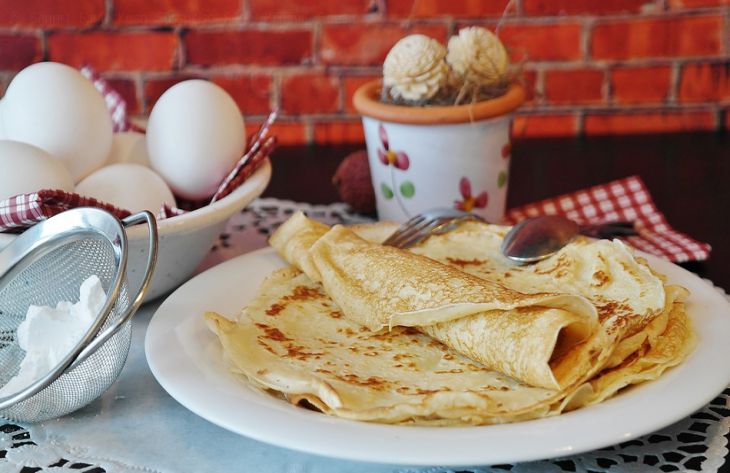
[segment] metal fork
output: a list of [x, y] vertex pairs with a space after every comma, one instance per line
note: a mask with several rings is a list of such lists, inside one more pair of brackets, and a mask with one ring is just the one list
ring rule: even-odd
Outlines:
[[455, 209], [444, 208], [442, 209], [434, 209], [424, 212], [413, 217], [402, 225], [388, 238], [382, 244], [402, 248], [407, 248], [415, 245], [432, 235], [446, 233], [452, 230], [465, 221], [477, 221], [486, 222], [484, 219], [474, 214]]

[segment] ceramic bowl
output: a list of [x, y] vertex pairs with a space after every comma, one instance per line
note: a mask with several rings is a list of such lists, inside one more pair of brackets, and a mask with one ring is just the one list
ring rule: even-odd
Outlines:
[[[170, 292], [188, 279], [193, 273], [214, 244], [230, 217], [243, 209], [263, 192], [271, 178], [271, 167], [268, 160], [240, 186], [229, 195], [214, 203], [182, 215], [158, 221], [159, 242], [158, 259], [154, 276], [144, 301], [149, 301]], [[146, 226], [138, 225], [127, 230], [129, 245], [128, 276], [129, 287], [133, 294], [140, 285], [146, 261], [147, 241]], [[0, 250], [14, 239], [16, 235], [0, 234]]]

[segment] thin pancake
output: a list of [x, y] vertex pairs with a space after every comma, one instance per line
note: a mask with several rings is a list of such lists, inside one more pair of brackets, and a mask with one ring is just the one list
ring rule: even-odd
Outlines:
[[[592, 365], [571, 363], [572, 357], [562, 356], [579, 346], [588, 347], [584, 342], [593, 337], [592, 344], [605, 339], [599, 334], [595, 308], [581, 296], [550, 293], [522, 294], [444, 264], [401, 250], [367, 242], [348, 229], [337, 225], [330, 230], [298, 213], [282, 225], [271, 238], [271, 243], [288, 262], [300, 268], [314, 280], [322, 283], [327, 293], [340, 307], [347, 318], [374, 331], [393, 326], [408, 326], [417, 327], [462, 354], [504, 374], [534, 386], [557, 389], [571, 385], [584, 376]], [[607, 349], [606, 345], [593, 347], [592, 357], [596, 357]]]
[[596, 306], [601, 322], [613, 318], [620, 323], [610, 328], [621, 332], [618, 339], [623, 339], [641, 331], [651, 320], [662, 312], [667, 304], [663, 280], [640, 258], [636, 258], [628, 248], [619, 241], [595, 240], [580, 238], [565, 247], [554, 256], [535, 264], [518, 265], [501, 255], [500, 244], [509, 227], [468, 222], [453, 231], [440, 235], [434, 235], [410, 251], [459, 267], [466, 272], [503, 285], [523, 293], [558, 292], [581, 295], [587, 298]]
[[291, 403], [313, 406], [326, 413], [354, 420], [425, 425], [474, 425], [511, 422], [556, 415], [567, 409], [573, 409], [603, 400], [624, 386], [655, 378], [685, 357], [691, 347], [691, 337], [682, 302], [675, 303], [665, 332], [657, 335], [639, 356], [620, 367], [604, 371], [590, 381], [559, 392], [526, 386], [463, 357], [436, 341], [409, 328], [397, 327], [390, 332], [372, 333], [343, 317], [339, 309], [323, 292], [323, 288], [295, 269], [287, 268], [273, 273], [263, 284], [259, 294], [234, 321], [213, 313], [206, 314], [206, 322], [221, 341], [225, 357], [234, 372], [242, 374], [254, 385], [283, 395]]

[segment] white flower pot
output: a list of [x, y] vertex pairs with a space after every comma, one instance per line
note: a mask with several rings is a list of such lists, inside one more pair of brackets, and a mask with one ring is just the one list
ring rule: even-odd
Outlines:
[[430, 209], [452, 207], [473, 212], [492, 222], [501, 222], [505, 211], [506, 197], [509, 177], [511, 112], [524, 101], [524, 90], [518, 85], [512, 86], [502, 97], [472, 105], [445, 107], [412, 107], [383, 104], [378, 100], [380, 84], [376, 81], [365, 85], [355, 93], [354, 104], [362, 116], [372, 181], [375, 192], [378, 216], [382, 220], [406, 221], [411, 216]]

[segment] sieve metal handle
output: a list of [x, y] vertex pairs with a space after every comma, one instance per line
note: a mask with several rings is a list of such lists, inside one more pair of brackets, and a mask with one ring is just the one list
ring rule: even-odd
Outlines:
[[158, 250], [158, 234], [156, 221], [154, 215], [148, 211], [143, 211], [122, 219], [122, 223], [125, 228], [140, 223], [146, 223], [149, 231], [148, 244], [148, 253], [144, 276], [142, 283], [137, 293], [132, 302], [123, 314], [110, 326], [100, 333], [82, 350], [71, 364], [65, 371], [69, 372], [81, 363], [117, 332], [125, 323], [129, 321], [139, 308], [149, 288], [154, 272], [157, 260]]

